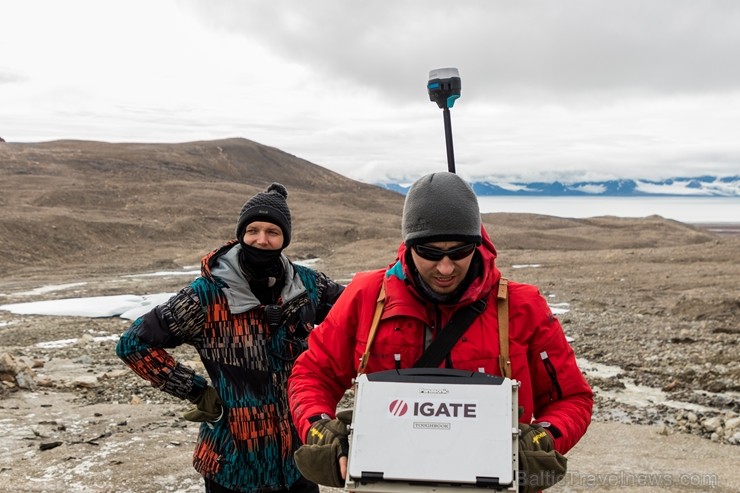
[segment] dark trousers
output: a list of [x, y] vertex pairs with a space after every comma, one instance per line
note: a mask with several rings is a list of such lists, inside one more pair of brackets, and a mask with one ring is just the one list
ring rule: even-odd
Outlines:
[[[304, 478], [300, 478], [292, 487], [285, 489], [271, 490], [270, 493], [319, 493], [319, 487], [314, 483], [309, 481]], [[238, 492], [224, 487], [208, 479], [205, 479], [205, 492], [208, 493], [240, 493]]]

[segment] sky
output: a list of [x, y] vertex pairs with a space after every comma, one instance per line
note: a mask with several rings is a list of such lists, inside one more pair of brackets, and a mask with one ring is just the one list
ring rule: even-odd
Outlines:
[[409, 181], [429, 172], [448, 170], [442, 111], [428, 97], [426, 85], [431, 69], [457, 67], [462, 81], [461, 97], [450, 111], [456, 170], [464, 178], [518, 181], [645, 179], [706, 175], [740, 175], [740, 2], [733, 0], [520, 0], [513, 2], [487, 0], [444, 1], [430, 0], [361, 1], [357, 0], [125, 0], [0, 0], [0, 136], [9, 142], [40, 142], [67, 138], [116, 142], [183, 142], [241, 137], [280, 149], [354, 179], [368, 182]]

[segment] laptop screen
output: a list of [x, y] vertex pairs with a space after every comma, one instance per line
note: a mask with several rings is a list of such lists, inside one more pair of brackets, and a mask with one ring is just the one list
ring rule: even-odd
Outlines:
[[356, 382], [355, 398], [348, 467], [350, 480], [365, 483], [380, 481], [399, 481], [413, 483], [484, 486], [509, 485], [514, 481], [517, 462], [516, 383], [511, 380], [482, 373], [445, 369], [410, 369], [386, 371], [359, 376]]

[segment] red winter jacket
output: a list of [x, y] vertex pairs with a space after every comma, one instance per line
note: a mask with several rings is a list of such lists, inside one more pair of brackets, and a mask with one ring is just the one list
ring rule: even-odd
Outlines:
[[[476, 318], [451, 351], [450, 358], [453, 368], [500, 375], [498, 362], [499, 346], [496, 295], [500, 274], [495, 265], [496, 249], [482, 227], [483, 244], [478, 249], [483, 270], [455, 305], [433, 304], [417, 295], [406, 260], [406, 249], [403, 244], [399, 247], [397, 261], [386, 269], [361, 273], [354, 277], [322, 323], [313, 330], [309, 337], [307, 350], [295, 362], [289, 382], [288, 395], [293, 419], [300, 436], [305, 440], [310, 424], [307, 418], [325, 413], [334, 416], [337, 404], [356, 376], [360, 357], [364, 353], [381, 283], [385, 284], [386, 302], [371, 349], [366, 374], [395, 368], [394, 355], [400, 354], [400, 368], [411, 367], [423, 353], [425, 327], [439, 328], [444, 326], [456, 310], [481, 298], [487, 301], [485, 311]], [[592, 391], [578, 368], [573, 350], [567, 342], [560, 324], [535, 286], [509, 281], [509, 332], [512, 378], [522, 383], [518, 392], [520, 406], [525, 409], [519, 420], [524, 423], [548, 421], [554, 428], [555, 448], [563, 454], [574, 446], [586, 431], [591, 419], [593, 399]]]

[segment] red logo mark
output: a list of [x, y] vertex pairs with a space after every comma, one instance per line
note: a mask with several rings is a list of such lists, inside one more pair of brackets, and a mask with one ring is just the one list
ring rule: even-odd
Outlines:
[[407, 403], [402, 400], [395, 400], [390, 403], [389, 408], [390, 413], [395, 416], [403, 416], [407, 412], [409, 407]]

